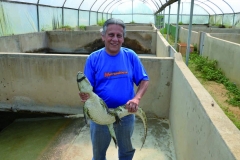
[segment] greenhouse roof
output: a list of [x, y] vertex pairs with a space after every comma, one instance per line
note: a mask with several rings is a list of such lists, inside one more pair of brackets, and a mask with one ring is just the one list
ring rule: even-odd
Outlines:
[[[173, 2], [172, 7], [177, 6], [177, 0], [4, 0], [6, 1], [34, 4], [48, 6], [68, 8], [74, 9], [91, 11], [107, 13], [113, 13], [113, 11], [116, 15], [120, 11], [122, 15], [129, 7], [137, 13], [147, 13], [143, 10], [148, 9], [153, 13], [158, 13], [159, 9], [164, 6], [166, 3]], [[225, 14], [240, 13], [240, 0], [193, 0], [194, 4], [196, 10], [204, 10], [206, 14], [210, 15]], [[181, 7], [184, 8], [189, 7], [191, 3], [191, 0], [181, 0]], [[145, 7], [140, 7], [141, 4]], [[171, 12], [175, 12], [172, 9]], [[195, 11], [196, 14], [199, 11]], [[117, 10], [118, 12], [114, 11]]]
[[113, 18], [122, 19], [126, 23], [137, 23], [154, 24], [159, 29], [165, 26], [166, 23], [173, 24], [202, 24], [212, 26], [222, 26], [236, 28], [240, 28], [240, 0], [162, 0], [0, 0], [0, 36], [5, 35], [20, 34], [25, 33], [56, 30], [55, 29], [63, 27], [80, 28], [85, 26], [100, 25], [105, 19]]

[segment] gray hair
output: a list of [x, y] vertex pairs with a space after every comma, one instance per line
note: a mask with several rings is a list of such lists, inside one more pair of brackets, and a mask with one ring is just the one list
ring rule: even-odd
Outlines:
[[112, 19], [109, 19], [106, 21], [105, 22], [102, 29], [100, 30], [103, 36], [104, 34], [105, 36], [107, 28], [109, 24], [116, 24], [122, 26], [123, 30], [123, 37], [125, 37], [126, 33], [126, 28], [124, 22], [122, 20], [118, 19], [110, 18]]

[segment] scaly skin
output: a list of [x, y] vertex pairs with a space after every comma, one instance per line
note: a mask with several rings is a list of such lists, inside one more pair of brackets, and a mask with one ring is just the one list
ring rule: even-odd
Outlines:
[[108, 109], [108, 108], [104, 101], [97, 95], [92, 91], [93, 88], [88, 80], [82, 72], [78, 72], [77, 77], [77, 81], [78, 87], [80, 92], [87, 93], [91, 96], [89, 98], [84, 104], [84, 116], [89, 118], [96, 123], [102, 125], [107, 125], [109, 129], [111, 136], [114, 141], [117, 147], [117, 143], [115, 133], [113, 128], [113, 124], [117, 119], [117, 121], [123, 117], [132, 114], [134, 114], [138, 116], [142, 119], [144, 126], [144, 138], [143, 143], [141, 147], [142, 148], [145, 142], [147, 134], [147, 118], [144, 111], [140, 108], [138, 108], [137, 112], [128, 112], [128, 110], [124, 107], [126, 106], [119, 106], [118, 108], [114, 109]]

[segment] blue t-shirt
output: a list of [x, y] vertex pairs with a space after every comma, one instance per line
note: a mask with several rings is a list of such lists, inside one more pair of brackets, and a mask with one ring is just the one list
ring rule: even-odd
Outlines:
[[149, 80], [148, 76], [141, 62], [136, 53], [132, 50], [127, 48], [121, 47], [120, 51], [117, 55], [113, 56], [106, 53], [105, 48], [96, 51], [89, 55], [86, 62], [84, 73], [89, 80], [92, 86], [93, 86], [93, 90], [98, 96], [102, 98], [109, 108], [115, 108], [121, 105], [125, 105], [127, 101], [131, 99], [135, 96], [134, 87], [134, 82], [138, 86], [142, 80]]

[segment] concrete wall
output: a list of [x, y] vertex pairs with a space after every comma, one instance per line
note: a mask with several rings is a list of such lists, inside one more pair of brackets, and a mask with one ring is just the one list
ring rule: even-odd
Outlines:
[[[71, 55], [62, 55], [40, 54], [1, 53], [0, 56], [0, 92], [0, 110], [25, 110], [40, 111], [66, 113], [75, 113], [81, 111], [80, 106], [83, 106], [80, 102], [76, 80], [76, 75], [78, 71], [83, 71], [84, 64], [87, 56]], [[154, 58], [140, 57], [149, 75], [151, 80], [149, 88], [141, 103], [141, 107], [150, 114], [155, 114], [156, 116], [168, 118], [170, 100], [173, 58]]]
[[[0, 37], [0, 52], [31, 52], [29, 53], [36, 52], [47, 52], [43, 50], [47, 48], [49, 52], [74, 53], [74, 52], [78, 53], [81, 52], [85, 53], [88, 52], [84, 46], [92, 42], [97, 39], [101, 39], [101, 35], [99, 31], [49, 31], [45, 32], [33, 33], [10, 36]], [[127, 31], [127, 37], [133, 40], [137, 40], [143, 47], [147, 49], [151, 49], [151, 54], [156, 54], [156, 30], [150, 30], [148, 31]]]
[[[56, 32], [47, 32], [48, 37], [49, 39], [48, 46], [52, 51], [61, 52], [73, 52], [81, 50], [84, 50], [84, 46], [92, 42], [97, 39], [101, 38], [101, 35], [99, 31], [87, 31], [89, 32], [81, 31], [58, 31]], [[127, 31], [126, 36], [128, 38], [137, 40], [144, 48], [151, 49], [151, 53], [155, 54], [156, 50], [156, 31]]]
[[156, 53], [156, 44], [157, 34], [156, 36], [157, 31], [153, 30], [154, 31], [127, 31], [126, 36], [127, 37], [131, 38], [129, 39], [134, 39], [138, 41], [144, 48], [151, 49], [151, 53], [155, 55]]
[[0, 37], [0, 52], [33, 52], [36, 50], [47, 48], [48, 40], [47, 36], [45, 32], [40, 32], [36, 33], [32, 33], [9, 36], [6, 36]]
[[210, 35], [217, 38], [232, 42], [240, 44], [240, 34], [236, 34], [232, 33], [234, 34], [228, 33], [212, 33], [208, 34]]
[[157, 38], [156, 47], [156, 56], [159, 57], [169, 57], [169, 52], [168, 52], [170, 45], [163, 36], [160, 32], [157, 32], [157, 36], [156, 40]]
[[[200, 38], [200, 32], [212, 33], [209, 35], [211, 35], [218, 38], [233, 42], [238, 43], [240, 43], [240, 29], [236, 29], [222, 28], [209, 28], [205, 26], [194, 26], [193, 24], [192, 28], [191, 37], [191, 44], [193, 45], [197, 44], [198, 49], [199, 48]], [[179, 41], [182, 42], [186, 43], [188, 38], [188, 26], [184, 26], [182, 24], [179, 30]]]
[[[228, 34], [238, 33], [238, 34], [240, 33], [240, 29], [226, 28], [210, 27], [205, 26], [201, 25], [192, 25], [192, 30], [197, 31], [195, 32], [200, 32], [200, 31], [208, 33], [230, 33]], [[180, 25], [181, 27], [186, 28], [188, 29], [189, 25]]]
[[46, 32], [49, 40], [48, 41], [48, 47], [51, 51], [52, 52], [67, 52], [69, 53], [85, 49], [82, 47], [92, 42], [97, 39], [101, 38], [101, 35], [99, 31], [87, 31], [89, 32], [81, 31], [48, 31], [50, 32]]
[[221, 39], [214, 37], [213, 38], [210, 34], [206, 34], [204, 42], [203, 52], [203, 56], [208, 57], [212, 60], [217, 60], [218, 64], [218, 67], [222, 69], [222, 70], [225, 74], [231, 81], [235, 83], [240, 87], [240, 73], [239, 75], [240, 67], [240, 62], [239, 64], [240, 56], [240, 44], [235, 43]]
[[[188, 39], [188, 29], [181, 27], [180, 26], [179, 35], [179, 41], [182, 43], [187, 43]], [[199, 36], [200, 36], [199, 32], [193, 31], [191, 33], [191, 42], [189, 42], [193, 45], [195, 45], [199, 46]]]
[[175, 59], [173, 69], [173, 76], [170, 107], [169, 118], [170, 121], [176, 155], [176, 160], [204, 160], [202, 159], [211, 160], [234, 160], [240, 158], [240, 132], [228, 118], [211, 96], [194, 76], [182, 60], [181, 54], [177, 53]]

